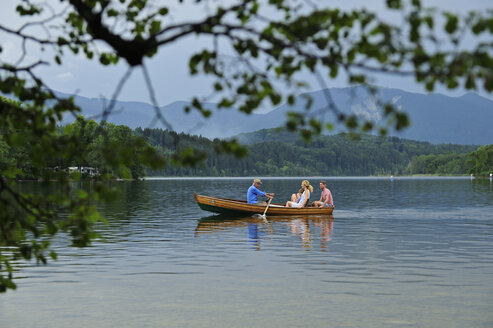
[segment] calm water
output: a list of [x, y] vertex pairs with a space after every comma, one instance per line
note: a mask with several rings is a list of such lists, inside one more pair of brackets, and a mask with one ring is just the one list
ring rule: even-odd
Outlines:
[[[449, 179], [333, 179], [327, 179], [336, 204], [333, 218], [274, 217], [214, 220], [194, 203], [193, 192], [242, 199], [251, 181], [244, 179], [161, 180], [115, 183], [124, 195], [120, 201], [100, 209], [108, 217], [109, 225], [98, 227], [105, 240], [81, 250], [67, 247], [64, 237], [56, 241], [59, 260], [47, 266], [26, 265], [18, 274], [18, 290], [0, 294], [0, 327], [250, 327], [493, 327], [493, 185], [489, 180]], [[261, 188], [277, 194], [275, 200], [284, 202], [298, 189], [301, 179], [266, 179]], [[321, 195], [317, 189], [312, 200]], [[318, 179], [310, 179], [316, 186]]]

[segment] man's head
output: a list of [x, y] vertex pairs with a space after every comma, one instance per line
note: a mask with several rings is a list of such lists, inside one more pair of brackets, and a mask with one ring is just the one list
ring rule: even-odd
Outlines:
[[326, 181], [320, 181], [320, 189], [324, 190], [322, 189], [326, 188]]
[[254, 178], [253, 183], [256, 188], [259, 188], [262, 183], [260, 179], [255, 179]]

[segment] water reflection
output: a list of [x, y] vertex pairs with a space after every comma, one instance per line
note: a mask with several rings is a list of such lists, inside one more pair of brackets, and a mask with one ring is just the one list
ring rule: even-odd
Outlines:
[[267, 238], [271, 238], [275, 236], [284, 236], [288, 230], [290, 236], [297, 236], [301, 242], [300, 245], [303, 249], [310, 250], [315, 239], [319, 240], [321, 251], [326, 251], [328, 242], [332, 240], [334, 221], [333, 216], [314, 216], [310, 217], [304, 216], [284, 216], [263, 218], [260, 216], [251, 216], [240, 218], [225, 216], [211, 216], [200, 219], [195, 230], [195, 237], [212, 233], [218, 233], [241, 229], [246, 231], [248, 238], [248, 243], [253, 249], [260, 250], [262, 241]]
[[[334, 221], [332, 217], [331, 218], [317, 219], [316, 220], [304, 218], [296, 219], [291, 220], [289, 224], [291, 229], [292, 234], [297, 235], [301, 239], [303, 248], [310, 249], [312, 248], [312, 234], [313, 226], [318, 227], [320, 231], [320, 247], [321, 251], [327, 251], [327, 244], [332, 238], [333, 227]], [[312, 224], [312, 228], [310, 227], [310, 223]]]

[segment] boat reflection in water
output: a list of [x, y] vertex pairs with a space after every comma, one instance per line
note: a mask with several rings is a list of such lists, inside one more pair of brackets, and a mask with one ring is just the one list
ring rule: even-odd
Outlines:
[[260, 245], [262, 240], [275, 236], [297, 236], [300, 238], [302, 247], [307, 250], [312, 249], [313, 239], [319, 239], [320, 247], [322, 251], [327, 251], [327, 245], [332, 239], [334, 220], [333, 216], [276, 216], [264, 218], [259, 215], [250, 216], [241, 218], [220, 215], [222, 216], [215, 216], [205, 217], [199, 220], [195, 232], [195, 237], [212, 233], [230, 232], [239, 229], [244, 229], [248, 234], [248, 243], [254, 246], [255, 249], [260, 250]]

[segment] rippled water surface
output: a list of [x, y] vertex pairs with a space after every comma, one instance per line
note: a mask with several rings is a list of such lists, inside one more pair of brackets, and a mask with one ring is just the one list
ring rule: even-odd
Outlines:
[[[215, 179], [155, 180], [115, 183], [122, 193], [122, 200], [101, 208], [109, 224], [97, 227], [104, 239], [85, 249], [70, 248], [62, 236], [54, 242], [60, 258], [44, 267], [29, 263], [17, 274], [18, 290], [0, 294], [0, 327], [367, 327], [493, 327], [493, 187], [491, 181], [447, 178], [423, 179], [382, 179], [328, 178], [328, 186], [332, 191], [336, 205], [333, 218], [319, 217], [216, 218], [198, 208], [193, 199], [193, 192], [230, 198], [244, 198], [251, 179]], [[284, 202], [298, 189], [301, 179], [265, 179], [262, 188], [276, 194], [275, 201]], [[312, 200], [320, 195], [317, 187]], [[318, 179], [310, 179], [316, 187]]]

